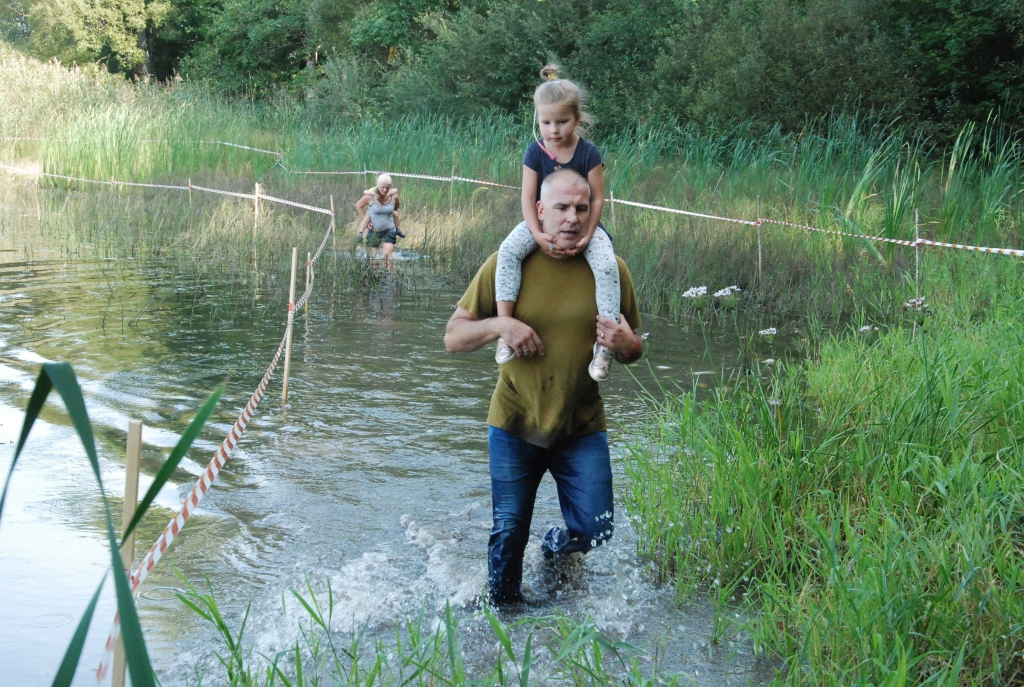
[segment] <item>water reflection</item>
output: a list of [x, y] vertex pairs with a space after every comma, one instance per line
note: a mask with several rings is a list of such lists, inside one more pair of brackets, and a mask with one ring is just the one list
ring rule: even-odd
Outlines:
[[[289, 407], [281, 409], [276, 381], [219, 481], [139, 594], [139, 610], [163, 685], [180, 685], [193, 663], [212, 668], [211, 631], [173, 597], [183, 577], [198, 584], [208, 575], [232, 623], [253, 602], [249, 633], [257, 649], [271, 654], [294, 642], [302, 610], [293, 603], [282, 609], [282, 595], [290, 588], [334, 589], [336, 630], [391, 634], [395, 622], [424, 608], [436, 615], [447, 600], [462, 608], [469, 666], [493, 661], [492, 634], [474, 607], [486, 578], [485, 550], [491, 514], [484, 420], [496, 373], [491, 350], [457, 358], [444, 352], [441, 335], [461, 291], [437, 286], [423, 275], [415, 288], [358, 290], [330, 280], [331, 255], [321, 268], [309, 311], [298, 314]], [[30, 220], [12, 214], [5, 220], [0, 259], [0, 440], [13, 442], [40, 361], [71, 360], [80, 377], [97, 434], [105, 483], [114, 499], [123, 490], [123, 447], [129, 417], [144, 419], [143, 472], [153, 475], [200, 403], [226, 375], [231, 379], [222, 405], [138, 532], [139, 547], [154, 540], [255, 387], [282, 333], [285, 310], [265, 285], [286, 281], [277, 275], [261, 283], [239, 273], [195, 273], [172, 254], [106, 257], [88, 246], [57, 243]], [[15, 478], [0, 534], [1, 657], [13, 684], [36, 684], [51, 678], [86, 601], [106, 565], [99, 498], [76, 437], [51, 403], [36, 428]], [[574, 617], [592, 616], [600, 628], [641, 646], [662, 643], [667, 667], [686, 671], [702, 684], [757, 683], [770, 677], [770, 670], [753, 659], [748, 645], [718, 646], [710, 644], [711, 611], [701, 606], [677, 607], [672, 589], [657, 587], [636, 555], [629, 526], [621, 523], [611, 544], [592, 553], [558, 590], [556, 606]], [[645, 412], [637, 390], [710, 384], [713, 371], [737, 363], [737, 336], [730, 327], [702, 331], [648, 316], [644, 329], [652, 332], [649, 366], [617, 367], [602, 388], [613, 423], [613, 451], [621, 450], [624, 429]], [[77, 680], [87, 685], [113, 611], [112, 595], [104, 595]], [[561, 519], [553, 482], [544, 480], [533, 524], [536, 536]], [[547, 585], [536, 538], [527, 550], [526, 587]], [[625, 480], [616, 458], [618, 489]]]

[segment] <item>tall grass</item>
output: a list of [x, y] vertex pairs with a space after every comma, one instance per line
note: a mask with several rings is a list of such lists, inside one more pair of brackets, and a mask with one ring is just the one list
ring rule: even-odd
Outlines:
[[[339, 205], [342, 230], [356, 194], [372, 182], [364, 177], [310, 177], [288, 171], [384, 169], [441, 175], [456, 174], [518, 184], [522, 152], [532, 139], [529, 123], [499, 114], [456, 123], [441, 117], [320, 123], [285, 101], [256, 106], [247, 101], [226, 101], [195, 84], [132, 86], [95, 70], [41, 64], [0, 47], [0, 136], [38, 136], [41, 142], [0, 142], [2, 157], [9, 161], [38, 161], [46, 171], [97, 178], [211, 182], [248, 191], [258, 179], [271, 191], [324, 204], [330, 192], [347, 197]], [[950, 150], [938, 150], [900, 123], [838, 115], [812, 122], [794, 135], [775, 130], [755, 137], [748, 126], [706, 127], [640, 124], [630, 131], [599, 140], [606, 162], [606, 186], [616, 197], [747, 219], [762, 215], [848, 231], [907, 239], [914, 237], [913, 209], [921, 209], [923, 236], [958, 242], [1021, 247], [1024, 153], [1020, 141], [997, 122], [966, 126]], [[678, 312], [684, 307], [678, 294], [692, 285], [742, 285], [755, 303], [782, 313], [838, 317], [861, 308], [849, 292], [900, 291], [913, 256], [906, 248], [878, 248], [857, 239], [836, 240], [780, 227], [763, 228], [763, 275], [757, 280], [756, 234], [748, 228], [618, 206], [603, 217], [616, 239], [616, 249], [634, 269], [645, 309]], [[464, 281], [520, 217], [515, 191], [431, 181], [400, 179], [407, 218], [424, 226], [422, 250], [455, 279]], [[206, 143], [219, 140], [248, 144], [281, 152], [281, 157]]]
[[1024, 683], [1024, 446], [1021, 429], [1024, 413], [1024, 314], [1024, 281], [1003, 283], [1004, 299], [980, 317], [968, 307], [954, 307], [922, 329], [909, 324], [888, 329], [876, 342], [860, 334], [826, 340], [813, 360], [789, 366], [766, 379], [741, 377], [700, 404], [688, 393], [655, 401], [650, 423], [639, 433], [628, 461], [629, 507], [636, 516], [642, 551], [657, 561], [665, 574], [678, 580], [681, 595], [705, 588], [724, 612], [733, 604], [757, 609], [749, 628], [765, 651], [786, 658], [785, 683], [827, 685], [873, 684], [999, 685]]

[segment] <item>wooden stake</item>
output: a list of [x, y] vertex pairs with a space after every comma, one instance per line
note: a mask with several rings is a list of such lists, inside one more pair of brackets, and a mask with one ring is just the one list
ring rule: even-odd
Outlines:
[[337, 258], [336, 251], [336, 221], [333, 194], [330, 197], [330, 206], [332, 213], [330, 223], [330, 228], [332, 239], [332, 250], [335, 254], [335, 259]]
[[[286, 344], [283, 379], [283, 405], [287, 404], [288, 397], [290, 370], [290, 361], [292, 344], [293, 326], [294, 316], [289, 318], [286, 336]], [[288, 310], [291, 315], [294, 309], [296, 277], [297, 257], [297, 247], [293, 247], [291, 263], [291, 272], [290, 287], [289, 306]]]
[[188, 186], [189, 200], [190, 208], [192, 205], [192, 187], [191, 180], [189, 177], [188, 182]]
[[254, 185], [254, 241], [257, 236], [257, 231], [259, 208], [259, 202], [260, 186], [258, 182]]
[[453, 215], [453, 207], [454, 185], [454, 175], [455, 167], [453, 164], [452, 168], [450, 182], [450, 216]]
[[[124, 504], [122, 518], [122, 532], [126, 530], [135, 514], [138, 500], [138, 487], [140, 468], [142, 421], [133, 419], [129, 424], [126, 452], [126, 472]], [[126, 659], [122, 635], [115, 646], [113, 668], [111, 678], [113, 687], [124, 687], [126, 679]], [[121, 558], [126, 573], [130, 574], [134, 556], [134, 547], [135, 535], [133, 531], [128, 537], [122, 537]]]
[[920, 281], [919, 266], [920, 262], [919, 237], [919, 209], [915, 208], [915, 298], [920, 298]]
[[[307, 292], [309, 290], [310, 280], [311, 253], [307, 251], [307, 258], [305, 280], [305, 286]], [[305, 312], [308, 316], [309, 304], [309, 299], [307, 298], [304, 307]]]
[[757, 203], [756, 207], [757, 217], [758, 262], [757, 269], [757, 281], [759, 286], [761, 285], [762, 273], [762, 248], [761, 223], [760, 196], [757, 196]]

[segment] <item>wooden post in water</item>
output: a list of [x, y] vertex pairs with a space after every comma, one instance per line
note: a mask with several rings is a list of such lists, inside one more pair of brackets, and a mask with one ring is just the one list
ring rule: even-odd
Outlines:
[[[305, 280], [305, 286], [307, 292], [309, 290], [310, 282], [311, 260], [311, 253], [307, 251], [307, 258]], [[304, 306], [305, 313], [308, 315], [309, 304], [309, 300], [308, 296]]]
[[330, 205], [331, 213], [330, 228], [332, 239], [332, 250], [335, 254], [335, 260], [337, 257], [336, 250], [336, 221], [333, 194], [330, 197]]
[[757, 221], [758, 260], [757, 271], [757, 279], [758, 285], [760, 288], [762, 276], [762, 249], [761, 226], [761, 218], [760, 197], [758, 194], [756, 203]]
[[292, 343], [295, 293], [297, 258], [297, 247], [293, 247], [291, 266], [290, 292], [288, 309], [289, 315], [286, 337], [286, 343], [284, 367], [283, 380], [283, 396], [282, 405], [287, 404], [288, 397], [290, 370], [290, 362]]
[[[122, 518], [122, 533], [126, 530], [135, 514], [138, 500], [138, 487], [140, 468], [142, 421], [134, 419], [129, 423], [126, 451], [126, 470], [124, 504]], [[126, 678], [126, 661], [123, 634], [115, 645], [113, 668], [111, 678], [113, 687], [124, 687]], [[124, 568], [129, 575], [133, 561], [135, 536], [134, 532], [127, 537], [122, 536], [121, 557]]]

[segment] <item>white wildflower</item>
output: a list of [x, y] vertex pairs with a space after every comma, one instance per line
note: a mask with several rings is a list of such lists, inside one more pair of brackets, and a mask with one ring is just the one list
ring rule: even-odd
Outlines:
[[699, 287], [692, 287], [683, 293], [681, 297], [689, 299], [694, 299], [702, 297], [707, 295], [708, 290], [706, 286], [701, 286]]
[[740, 287], [735, 285], [726, 287], [714, 293], [712, 297], [719, 298], [723, 298], [731, 296], [737, 294], [741, 291]]
[[777, 330], [774, 326], [758, 331], [759, 336], [774, 336], [777, 334]]

